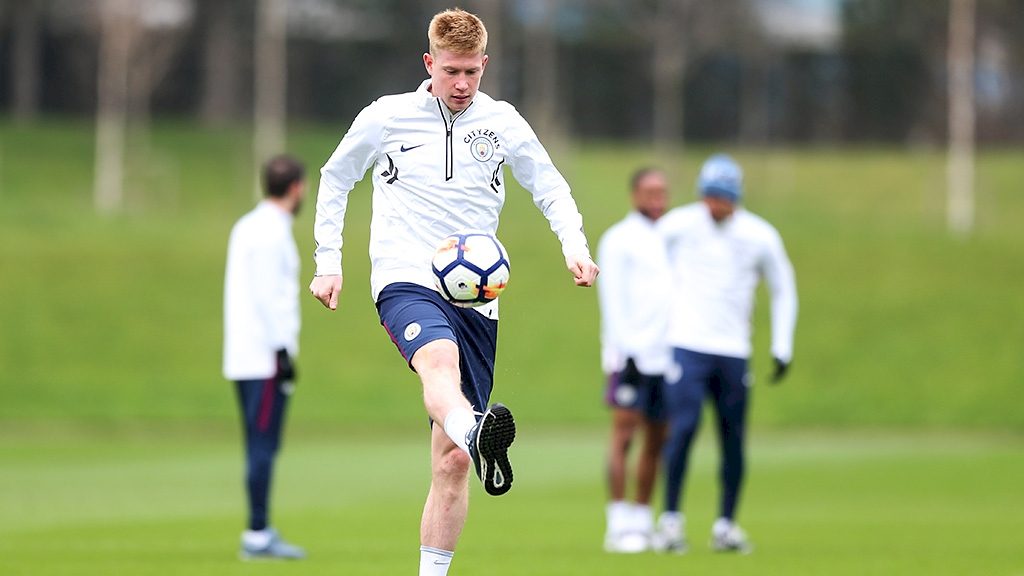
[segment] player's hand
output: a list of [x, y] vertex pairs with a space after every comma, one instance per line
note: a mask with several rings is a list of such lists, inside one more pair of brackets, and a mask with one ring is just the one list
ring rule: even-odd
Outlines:
[[286, 348], [282, 348], [276, 351], [276, 363], [275, 380], [280, 383], [293, 383], [297, 381], [297, 370]]
[[337, 309], [339, 295], [342, 288], [342, 275], [325, 275], [314, 277], [309, 287], [311, 294], [321, 302], [326, 307], [331, 310]]
[[777, 385], [784, 379], [791, 365], [791, 361], [784, 361], [776, 357], [774, 360], [775, 367], [771, 379], [771, 383]]
[[592, 287], [599, 273], [599, 268], [587, 254], [568, 256], [566, 260], [567, 269], [573, 274], [576, 286], [587, 287]]

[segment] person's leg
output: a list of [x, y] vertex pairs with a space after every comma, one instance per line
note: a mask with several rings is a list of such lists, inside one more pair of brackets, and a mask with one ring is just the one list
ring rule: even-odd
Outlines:
[[663, 452], [665, 461], [666, 493], [665, 510], [659, 518], [655, 545], [656, 549], [681, 553], [688, 549], [684, 531], [685, 520], [680, 510], [680, 502], [683, 491], [691, 444], [699, 426], [706, 383], [708, 366], [704, 355], [681, 349], [674, 349], [675, 370], [670, 371], [679, 375], [674, 378], [668, 375], [664, 391], [669, 421], [668, 434]]
[[249, 504], [249, 530], [257, 531], [265, 529], [269, 524], [269, 501], [274, 461], [279, 446], [287, 399], [273, 379], [245, 381], [236, 383], [240, 408], [242, 413], [246, 450], [246, 481]]
[[668, 434], [664, 449], [664, 456], [666, 471], [666, 494], [665, 511], [678, 513], [691, 444], [699, 426], [709, 368], [705, 355], [682, 349], [675, 349], [674, 358], [681, 372], [678, 380], [666, 382], [665, 395], [669, 421]]
[[303, 550], [284, 541], [270, 525], [270, 501], [274, 464], [281, 442], [288, 400], [280, 385], [272, 379], [236, 382], [236, 388], [242, 414], [246, 449], [246, 482], [249, 507], [249, 519], [248, 528], [242, 535], [242, 558], [269, 557], [296, 559], [302, 558], [306, 555]]
[[612, 431], [608, 451], [607, 475], [609, 491], [609, 501], [606, 508], [606, 524], [605, 549], [611, 552], [626, 551], [623, 539], [631, 528], [633, 513], [633, 508], [626, 500], [626, 491], [629, 449], [635, 431], [640, 422], [641, 417], [639, 411], [615, 406], [612, 410]]
[[722, 455], [720, 475], [722, 490], [719, 517], [712, 527], [712, 548], [717, 551], [747, 553], [752, 550], [745, 533], [734, 521], [744, 477], [744, 459], [745, 425], [749, 394], [747, 370], [747, 361], [742, 358], [717, 358], [718, 367], [712, 392], [718, 421], [718, 433]]
[[711, 390], [718, 419], [718, 431], [722, 456], [720, 474], [722, 486], [722, 497], [720, 505], [720, 517], [730, 521], [734, 519], [739, 500], [745, 469], [745, 427], [749, 393], [747, 382], [747, 360], [736, 358], [720, 358], [718, 362], [719, 367]]
[[644, 441], [637, 463], [637, 485], [635, 502], [642, 507], [649, 507], [654, 486], [656, 482], [658, 468], [667, 435], [667, 426], [663, 396], [664, 390], [663, 376], [657, 375], [644, 375], [641, 390], [642, 425]]
[[610, 499], [613, 502], [623, 502], [626, 498], [626, 490], [628, 462], [628, 454], [634, 433], [641, 421], [641, 415], [636, 410], [620, 408], [612, 408], [612, 429], [608, 455], [607, 473]]
[[[387, 286], [381, 294], [377, 304], [382, 324], [421, 381], [425, 408], [432, 422], [431, 443], [432, 474], [430, 488], [421, 521], [420, 576], [442, 576], [446, 574], [463, 527], [468, 507], [468, 476], [472, 452], [491, 448], [511, 424], [511, 414], [496, 415], [497, 408], [484, 410], [491, 390], [498, 323], [471, 311], [461, 311], [442, 300], [436, 292], [418, 286], [403, 284]], [[479, 425], [473, 409], [477, 406], [484, 411]], [[511, 470], [507, 470], [508, 484], [511, 485]]]
[[453, 552], [462, 531], [468, 509], [469, 488], [468, 483], [470, 460], [468, 455], [457, 447], [437, 425], [432, 428], [431, 445], [431, 458], [432, 478], [421, 522], [421, 545], [443, 551]]

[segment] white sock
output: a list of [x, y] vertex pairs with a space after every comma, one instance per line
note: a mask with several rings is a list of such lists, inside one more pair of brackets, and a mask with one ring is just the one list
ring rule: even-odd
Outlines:
[[720, 516], [715, 522], [712, 528], [713, 535], [719, 537], [723, 536], [731, 530], [733, 526], [733, 522], [726, 518]]
[[420, 546], [420, 557], [419, 576], [446, 576], [453, 556], [455, 552], [438, 549], [427, 546]]
[[469, 452], [466, 436], [469, 431], [476, 423], [476, 418], [472, 411], [462, 408], [455, 408], [449, 412], [445, 418], [444, 425], [444, 430], [449, 437], [457, 446], [468, 454]]
[[633, 520], [636, 524], [635, 528], [642, 533], [648, 534], [653, 531], [654, 521], [652, 509], [649, 505], [634, 504], [632, 510], [633, 516]]
[[608, 533], [614, 535], [619, 534], [626, 531], [630, 511], [631, 507], [629, 503], [621, 501], [612, 501], [608, 503], [606, 507], [607, 529]]
[[245, 530], [242, 535], [243, 542], [248, 546], [254, 548], [264, 548], [268, 546], [274, 533], [269, 529], [255, 531], [251, 530]]

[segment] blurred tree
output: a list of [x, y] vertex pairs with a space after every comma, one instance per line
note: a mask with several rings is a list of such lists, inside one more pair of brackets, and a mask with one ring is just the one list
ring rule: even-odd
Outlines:
[[466, 7], [482, 19], [488, 31], [488, 42], [487, 51], [489, 58], [486, 73], [482, 82], [482, 89], [488, 94], [498, 100], [503, 99], [503, 76], [504, 72], [503, 29], [504, 20], [501, 0], [471, 0]]
[[559, 113], [559, 45], [556, 27], [556, 18], [561, 0], [524, 0], [517, 5], [523, 26], [523, 47], [522, 70], [523, 75], [522, 92], [524, 115], [548, 146], [558, 146], [557, 142], [565, 138], [566, 124]]
[[100, 0], [98, 7], [99, 13], [99, 47], [97, 93], [97, 113], [94, 182], [94, 206], [98, 212], [108, 214], [122, 211], [124, 196], [124, 157], [127, 126], [128, 82], [131, 53], [138, 39], [139, 28], [136, 12], [137, 4], [132, 0]]
[[36, 118], [39, 110], [39, 95], [41, 52], [41, 0], [22, 0], [12, 11], [13, 43], [11, 56], [12, 60], [10, 83], [13, 88], [13, 103], [12, 114], [16, 122], [29, 122]]
[[969, 234], [973, 229], [974, 213], [975, 95], [975, 27], [977, 6], [975, 0], [951, 0], [949, 7], [948, 89], [949, 97], [949, 134], [947, 175], [948, 199], [948, 225], [953, 233], [963, 236]]
[[207, 125], [222, 126], [238, 117], [240, 92], [239, 88], [241, 76], [239, 63], [241, 59], [238, 30], [240, 23], [237, 18], [237, 2], [233, 0], [215, 0], [200, 3], [198, 19], [203, 28], [202, 98], [200, 104], [200, 117]]
[[287, 54], [287, 14], [284, 0], [258, 0], [255, 37], [254, 112], [254, 196], [260, 198], [259, 169], [266, 160], [284, 150], [286, 142]]

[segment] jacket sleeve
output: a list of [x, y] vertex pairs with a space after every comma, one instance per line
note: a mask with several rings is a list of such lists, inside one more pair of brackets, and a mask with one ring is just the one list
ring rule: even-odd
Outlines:
[[768, 285], [771, 296], [772, 343], [771, 347], [772, 355], [785, 362], [792, 361], [794, 335], [798, 310], [798, 300], [793, 267], [787, 255], [781, 238], [774, 228], [768, 241], [762, 263], [762, 273]]
[[583, 219], [573, 198], [568, 183], [553, 164], [547, 152], [528, 123], [513, 109], [508, 112], [513, 116], [512, 123], [515, 146], [511, 154], [510, 163], [513, 175], [518, 182], [532, 194], [534, 204], [541, 210], [561, 244], [564, 256], [582, 255], [590, 255], [589, 247], [583, 228]]
[[342, 271], [342, 254], [344, 220], [347, 207], [348, 194], [377, 159], [383, 135], [384, 118], [378, 102], [374, 102], [360, 112], [334, 152], [322, 168], [317, 197], [314, 230], [316, 275], [340, 275]]

